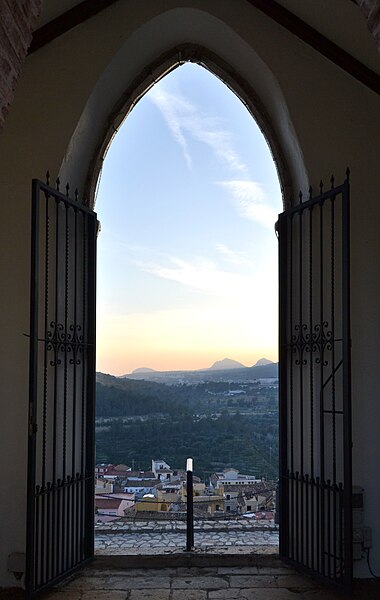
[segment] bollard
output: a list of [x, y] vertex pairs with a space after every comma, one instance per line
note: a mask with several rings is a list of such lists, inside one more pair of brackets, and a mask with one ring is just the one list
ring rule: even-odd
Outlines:
[[188, 458], [186, 463], [187, 481], [187, 536], [186, 551], [191, 551], [194, 547], [194, 530], [193, 507], [193, 458]]

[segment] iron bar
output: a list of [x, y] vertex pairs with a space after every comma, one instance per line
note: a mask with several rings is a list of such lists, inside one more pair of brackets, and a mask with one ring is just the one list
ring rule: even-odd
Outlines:
[[317, 499], [316, 516], [316, 563], [317, 563], [316, 567], [316, 571], [321, 572], [320, 549], [321, 546], [320, 539], [320, 492], [321, 488], [320, 483], [320, 478], [316, 476], [316, 495]]
[[47, 558], [46, 563], [46, 580], [49, 580], [51, 577], [51, 566], [50, 559], [51, 555], [50, 548], [50, 526], [51, 522], [50, 517], [51, 493], [51, 485], [48, 481], [47, 488], [47, 508], [46, 531], [46, 554]]
[[36, 430], [35, 426], [37, 409], [37, 376], [38, 354], [37, 342], [38, 334], [39, 275], [38, 247], [39, 233], [39, 204], [38, 200], [39, 190], [39, 184], [35, 179], [32, 183], [32, 218], [31, 227], [32, 231], [31, 242], [31, 272], [30, 295], [30, 330], [29, 353], [29, 391], [28, 456], [28, 477], [27, 486], [28, 492], [27, 515], [27, 536], [26, 543], [30, 551], [30, 556], [26, 566], [25, 582], [29, 599], [36, 576], [36, 529], [35, 525], [36, 511], [35, 481], [36, 477]]
[[[288, 272], [288, 245], [283, 243], [283, 239], [288, 239], [288, 226], [286, 221], [279, 220], [276, 225], [279, 238], [281, 242], [279, 246], [279, 327], [280, 325], [279, 337], [279, 417], [282, 424], [279, 434], [279, 461], [280, 467], [279, 490], [279, 496], [281, 500], [276, 508], [279, 512], [280, 538], [280, 552], [284, 555], [289, 553], [289, 520], [287, 516], [289, 513], [289, 506], [290, 484], [288, 464], [288, 442], [289, 436], [288, 431], [289, 423], [287, 407], [287, 400], [288, 392], [286, 379], [282, 374], [282, 370], [286, 368], [288, 358], [286, 345], [281, 344], [281, 341], [286, 339], [286, 320], [281, 318], [282, 311], [287, 312], [287, 308], [290, 304], [287, 295], [287, 288], [284, 284], [287, 278], [285, 274]], [[285, 251], [280, 251], [283, 246]]]
[[[38, 181], [33, 182], [30, 356], [30, 396], [28, 482], [27, 562], [26, 585], [28, 599], [57, 582], [93, 557], [94, 441], [95, 344], [95, 249], [97, 220], [94, 212], [61, 194], [58, 179], [56, 190]], [[38, 282], [39, 271], [45, 276]]]
[[349, 168], [346, 172], [346, 179], [342, 196], [342, 304], [343, 320], [342, 327], [343, 349], [343, 408], [344, 412], [343, 419], [344, 453], [344, 488], [343, 492], [344, 512], [344, 570], [345, 574], [344, 587], [346, 594], [350, 592], [353, 573], [352, 559], [352, 445], [351, 384], [351, 336], [350, 313], [350, 229], [349, 196], [350, 191], [349, 176]]
[[[290, 410], [291, 430], [290, 434], [291, 438], [290, 443], [291, 461], [291, 473], [294, 474], [295, 465], [294, 464], [294, 382], [293, 359], [290, 355], [290, 404], [291, 402]], [[289, 219], [290, 235], [290, 255], [289, 294], [290, 324], [289, 322], [290, 332], [289, 337], [291, 337], [293, 330], [293, 225], [294, 221], [293, 216]], [[291, 536], [292, 553], [291, 554], [294, 559], [295, 557], [295, 538], [294, 534], [295, 530], [295, 518], [299, 518], [295, 514], [295, 483], [293, 479], [291, 486], [291, 498], [292, 532], [288, 531], [288, 536]], [[288, 448], [286, 448], [286, 453], [288, 453]], [[283, 284], [286, 285], [286, 279]], [[285, 328], [286, 326], [286, 319], [285, 321]]]
[[[309, 387], [310, 409], [310, 477], [312, 482], [314, 478], [314, 390], [313, 371], [314, 359], [313, 352], [314, 348], [313, 339], [313, 255], [313, 214], [314, 206], [309, 207], [309, 291], [309, 328], [310, 356], [309, 363], [310, 367], [309, 372]], [[310, 524], [311, 530], [311, 560], [312, 568], [314, 565], [314, 490], [312, 486], [310, 501], [311, 505], [310, 508], [311, 520]], [[306, 566], [310, 566], [309, 561], [309, 520], [307, 516], [307, 538], [306, 542], [308, 558]], [[309, 514], [309, 507], [307, 502], [307, 515]]]
[[[77, 349], [74, 345], [73, 350], [73, 396], [72, 419], [72, 455], [71, 474], [73, 481], [76, 481], [76, 464], [77, 414]], [[77, 330], [77, 304], [78, 300], [77, 293], [78, 275], [77, 271], [78, 257], [78, 227], [77, 223], [78, 211], [74, 208], [74, 251], [73, 255], [74, 265], [74, 272], [73, 309], [74, 310], [72, 332], [73, 342], [76, 342]], [[75, 506], [75, 488], [73, 485], [71, 497], [71, 551], [72, 561], [75, 562], [76, 531]]]
[[[324, 363], [324, 346], [322, 346], [320, 352], [320, 387], [319, 410], [320, 466], [321, 494], [321, 506], [320, 504], [321, 514], [320, 522], [321, 524], [320, 545], [321, 559], [320, 559], [322, 575], [325, 575], [325, 502], [324, 483], [325, 479], [324, 460], [324, 407], [323, 383]], [[324, 232], [323, 227], [324, 223], [323, 216], [323, 207], [325, 206], [324, 201], [319, 204], [320, 208], [320, 237], [319, 241], [320, 263], [320, 295], [319, 299], [320, 307], [320, 319], [319, 324], [321, 335], [323, 335], [324, 329], [324, 251]]]
[[96, 393], [95, 386], [96, 356], [95, 350], [96, 334], [96, 306], [95, 302], [96, 294], [96, 258], [97, 220], [95, 214], [90, 216], [89, 212], [85, 215], [86, 227], [86, 237], [88, 244], [88, 260], [87, 275], [88, 279], [84, 297], [84, 303], [88, 306], [87, 315], [87, 319], [84, 325], [87, 330], [87, 334], [90, 345], [87, 352], [87, 367], [86, 371], [87, 387], [87, 402], [86, 419], [87, 433], [86, 437], [87, 447], [86, 451], [87, 457], [86, 473], [87, 481], [87, 508], [86, 521], [87, 543], [87, 557], [93, 557], [94, 551], [94, 478], [95, 456], [95, 397]]
[[331, 527], [331, 482], [328, 478], [326, 486], [327, 492], [327, 558], [328, 572], [328, 576], [330, 579], [332, 575], [331, 572], [331, 532], [332, 534]]
[[41, 547], [40, 536], [40, 486], [36, 486], [36, 496], [35, 500], [36, 510], [35, 538], [35, 552], [36, 556], [35, 557], [34, 580], [38, 584], [40, 580], [40, 576], [41, 560], [38, 561]]
[[47, 429], [47, 397], [48, 357], [48, 319], [49, 297], [49, 200], [47, 193], [45, 196], [45, 270], [44, 275], [45, 279], [44, 302], [44, 311], [45, 315], [44, 322], [44, 334], [45, 338], [44, 349], [44, 372], [43, 376], [44, 380], [43, 385], [43, 427], [42, 458], [42, 486], [44, 486], [46, 481], [46, 441]]
[[[286, 482], [286, 492], [280, 496], [281, 514], [286, 515], [287, 525], [281, 528], [280, 535], [287, 534], [289, 542], [280, 542], [280, 553], [283, 558], [347, 591], [351, 587], [352, 567], [347, 558], [351, 556], [351, 510], [348, 498], [351, 488], [351, 440], [349, 380], [349, 317], [348, 228], [345, 224], [344, 208], [348, 183], [335, 187], [332, 177], [330, 190], [324, 191], [321, 181], [319, 195], [313, 199], [311, 189], [309, 200], [301, 203], [279, 216], [278, 226], [280, 250], [280, 300], [286, 297], [286, 304], [280, 306], [280, 380], [280, 409], [286, 414], [279, 419], [283, 437], [289, 436], [288, 442], [281, 445], [280, 481]], [[294, 412], [294, 428], [291, 422]]]

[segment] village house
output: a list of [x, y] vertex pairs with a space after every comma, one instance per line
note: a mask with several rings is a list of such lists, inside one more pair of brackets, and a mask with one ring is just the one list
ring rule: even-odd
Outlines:
[[95, 511], [96, 515], [104, 516], [121, 517], [125, 517], [125, 510], [132, 507], [134, 503], [133, 495], [129, 494], [119, 496], [117, 495], [95, 495]]
[[108, 469], [114, 469], [114, 465], [113, 465], [109, 463], [107, 464], [105, 463], [95, 464], [95, 472], [96, 476], [101, 477], [106, 473]]
[[212, 475], [210, 479], [211, 484], [214, 489], [219, 489], [221, 486], [226, 485], [240, 486], [254, 484], [262, 480], [257, 478], [253, 475], [246, 475], [240, 474], [239, 470], [232, 468], [226, 468], [221, 472], [217, 472]]
[[159, 482], [159, 479], [148, 480], [144, 480], [140, 481], [136, 480], [129, 481], [127, 478], [126, 484], [123, 486], [124, 492], [135, 494], [136, 498], [142, 498], [146, 494], [152, 494], [156, 488]]
[[95, 494], [112, 494], [114, 490], [114, 484], [113, 482], [103, 478], [96, 478], [95, 483]]
[[128, 472], [127, 477], [129, 482], [136, 481], [154, 480], [156, 477], [153, 471], [132, 471]]
[[168, 464], [164, 460], [160, 459], [152, 460], [152, 470], [157, 478], [161, 481], [169, 480], [173, 477], [174, 472]]
[[[218, 493], [213, 493], [199, 480], [193, 483], [193, 494], [194, 512], [200, 516], [204, 513], [213, 514], [221, 514], [224, 510], [224, 499], [222, 495]], [[181, 490], [181, 499], [185, 506], [187, 500], [187, 491], [186, 482], [183, 482]]]
[[180, 495], [177, 493], [167, 492], [160, 490], [156, 490], [155, 494], [151, 493], [146, 494], [135, 503], [135, 511], [138, 512], [176, 512], [178, 509], [178, 504], [180, 500]]
[[237, 490], [235, 486], [231, 486], [225, 485], [226, 486], [221, 486], [220, 490], [225, 500], [225, 509], [226, 513], [236, 513], [240, 511], [240, 505], [238, 500], [242, 495], [241, 490]]

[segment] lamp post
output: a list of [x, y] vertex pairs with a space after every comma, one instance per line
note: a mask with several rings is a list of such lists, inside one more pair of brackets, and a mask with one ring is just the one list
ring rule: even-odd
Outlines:
[[194, 531], [193, 508], [193, 458], [188, 458], [186, 463], [187, 483], [187, 536], [186, 551], [191, 551], [194, 547]]

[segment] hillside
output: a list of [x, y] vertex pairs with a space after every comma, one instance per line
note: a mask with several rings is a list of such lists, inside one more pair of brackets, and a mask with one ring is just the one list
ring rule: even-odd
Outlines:
[[186, 394], [172, 387], [159, 383], [147, 381], [137, 381], [129, 379], [124, 379], [100, 373], [96, 374], [96, 413], [98, 417], [118, 417], [144, 415], [161, 413], [168, 414], [183, 414], [189, 411], [187, 404], [188, 398]]
[[[182, 467], [189, 455], [195, 458], [196, 474], [200, 476], [230, 465], [240, 470], [270, 477], [277, 477], [278, 453], [278, 389], [276, 384], [261, 384], [257, 381], [240, 383], [232, 381], [202, 381], [193, 383], [167, 384], [149, 381], [119, 378], [98, 372], [96, 388], [96, 454], [98, 462], [135, 464], [139, 468], [148, 468], [153, 455], [162, 456], [174, 467]], [[227, 374], [239, 370], [249, 372], [249, 368], [227, 371]]]

